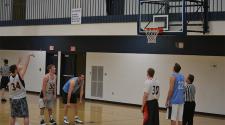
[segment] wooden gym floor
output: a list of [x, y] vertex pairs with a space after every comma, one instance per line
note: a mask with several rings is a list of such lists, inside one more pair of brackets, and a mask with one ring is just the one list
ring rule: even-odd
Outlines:
[[[98, 102], [92, 101], [87, 101], [82, 104], [79, 104], [78, 110], [78, 114], [83, 121], [84, 119], [84, 125], [142, 125], [142, 114], [139, 107], [121, 105], [105, 103]], [[39, 113], [38, 102], [39, 98], [38, 95], [30, 94], [28, 94], [28, 101], [30, 116], [30, 125], [39, 125]], [[197, 115], [194, 120], [194, 124], [197, 125], [224, 125], [225, 123], [225, 118], [221, 118]], [[9, 102], [8, 100], [5, 104], [0, 103], [0, 125], [9, 125], [9, 117], [10, 115]], [[63, 123], [63, 105], [60, 99], [61, 98], [57, 98], [56, 106], [54, 111], [55, 115], [55, 118], [58, 124], [56, 125], [62, 125]], [[169, 125], [170, 121], [165, 119], [165, 112], [161, 111], [160, 114], [160, 125]], [[71, 122], [73, 119], [73, 110], [71, 110], [68, 116]], [[21, 125], [23, 124], [23, 120], [22, 119], [18, 119], [17, 121], [17, 125]], [[47, 117], [47, 110], [45, 113]]]

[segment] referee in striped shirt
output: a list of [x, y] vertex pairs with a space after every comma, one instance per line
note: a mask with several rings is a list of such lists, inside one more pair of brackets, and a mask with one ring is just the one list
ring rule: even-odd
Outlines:
[[187, 83], [185, 86], [185, 102], [184, 106], [183, 119], [183, 125], [193, 125], [193, 120], [195, 109], [196, 104], [195, 101], [195, 92], [196, 94], [195, 86], [193, 84], [194, 79], [194, 75], [191, 74], [190, 73], [186, 79], [186, 83]]

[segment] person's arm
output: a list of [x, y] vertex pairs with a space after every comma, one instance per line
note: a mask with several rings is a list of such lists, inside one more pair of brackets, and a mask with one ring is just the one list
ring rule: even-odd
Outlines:
[[[56, 91], [57, 87], [57, 79], [56, 81], [54, 91], [54, 96], [56, 100], [56, 95], [57, 95]], [[57, 78], [56, 74], [55, 77], [56, 78]]]
[[170, 105], [170, 101], [173, 94], [175, 81], [175, 77], [171, 77], [170, 80], [169, 87], [170, 85], [167, 98], [166, 103], [166, 107], [168, 107]]
[[84, 82], [82, 80], [82, 84], [80, 90], [80, 104], [82, 102], [84, 90]]
[[144, 107], [147, 101], [150, 90], [150, 86], [147, 81], [145, 81], [144, 86], [144, 94], [142, 98], [142, 104], [141, 111], [143, 112]]
[[[35, 55], [31, 54], [29, 55], [28, 56], [26, 59], [25, 63], [23, 67], [19, 72], [21, 78], [24, 79], [24, 76], [27, 70], [28, 64], [29, 66], [30, 58], [31, 56], [35, 57], [33, 56]], [[20, 58], [18, 62], [20, 63], [21, 59], [20, 61]]]
[[70, 84], [67, 98], [67, 104], [70, 104], [70, 101], [72, 93], [74, 89], [75, 84], [75, 80], [70, 80]]
[[46, 97], [46, 90], [48, 79], [48, 77], [46, 75], [43, 79], [43, 80], [42, 88], [43, 98], [45, 102], [47, 98]]
[[196, 89], [194, 85], [193, 90], [194, 88], [193, 92], [194, 91], [193, 95], [194, 93], [194, 99], [196, 94]]
[[18, 68], [21, 63], [22, 59], [20, 56], [19, 58], [16, 65], [17, 67]]
[[144, 92], [142, 104], [141, 111], [143, 112], [144, 111], [144, 107], [147, 101], [149, 93], [145, 92]]
[[22, 60], [21, 56], [20, 58], [19, 56], [16, 66], [19, 73], [20, 73], [22, 69], [22, 67], [20, 67]]

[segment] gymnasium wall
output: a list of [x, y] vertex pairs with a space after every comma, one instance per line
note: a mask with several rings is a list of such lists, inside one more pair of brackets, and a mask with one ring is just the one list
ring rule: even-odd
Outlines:
[[[202, 93], [197, 94], [199, 104], [197, 108], [198, 111], [218, 114], [224, 114], [224, 99], [225, 95], [224, 91], [225, 89], [224, 80], [225, 76], [224, 71], [225, 59], [224, 61], [225, 51], [225, 36], [189, 36], [185, 37], [163, 36], [158, 38], [158, 44], [147, 44], [146, 38], [142, 36], [0, 36], [0, 50], [34, 50], [38, 51], [40, 50], [52, 53], [58, 53], [59, 50], [63, 53], [71, 53], [68, 48], [72, 45], [76, 46], [76, 53], [87, 53], [86, 69], [87, 79], [90, 79], [90, 65], [101, 65], [105, 66], [104, 71], [108, 72], [106, 79], [104, 77], [104, 82], [107, 82], [108, 88], [112, 88], [112, 91], [106, 92], [109, 97], [105, 100], [123, 101], [135, 104], [140, 104], [140, 96], [142, 91], [142, 87], [145, 76], [146, 68], [152, 65], [159, 69], [158, 79], [160, 80], [160, 84], [166, 84], [161, 88], [163, 89], [160, 102], [160, 105], [163, 106], [166, 91], [170, 73], [171, 75], [171, 67], [174, 63], [175, 59], [181, 63], [182, 63], [184, 74], [191, 72], [196, 75], [196, 81], [195, 83], [201, 92], [207, 92], [204, 97]], [[126, 85], [128, 76], [126, 71], [130, 71], [131, 70], [136, 72], [128, 72], [128, 73], [132, 74], [128, 77], [135, 80], [130, 83], [136, 87], [129, 87], [129, 89], [124, 91], [124, 86], [118, 89], [114, 84]], [[132, 89], [138, 90], [134, 99], [130, 98], [130, 93], [125, 93]], [[184, 42], [184, 48], [180, 49], [175, 46], [176, 42]], [[122, 92], [123, 96], [111, 96], [113, 90], [117, 94]], [[49, 45], [55, 45], [55, 51], [49, 51]], [[212, 71], [212, 84], [207, 81], [210, 76], [210, 71]], [[36, 91], [40, 89], [37, 85], [35, 88], [28, 88], [31, 90]], [[215, 104], [208, 105], [206, 101], [209, 100]], [[212, 68], [212, 64], [218, 64], [217, 68]], [[217, 102], [219, 97], [223, 101], [218, 103]], [[120, 74], [125, 75], [124, 77], [117, 76]], [[165, 68], [165, 73], [160, 73]], [[86, 81], [86, 85], [91, 83]], [[41, 59], [44, 63], [45, 58]], [[117, 83], [113, 82], [115, 78]], [[129, 98], [124, 98], [124, 96], [128, 96]], [[216, 107], [222, 107], [220, 110]], [[89, 53], [91, 52], [99, 52], [97, 53]], [[209, 90], [211, 86], [213, 90]], [[1, 55], [6, 55], [1, 52]], [[113, 79], [108, 77], [113, 76]], [[97, 56], [100, 58], [93, 58]], [[207, 79], [203, 79], [204, 76]], [[136, 66], [138, 64], [141, 66]], [[205, 98], [205, 100], [201, 98]]]
[[[0, 27], [0, 36], [68, 36], [72, 35], [79, 36], [84, 36], [95, 35], [100, 36], [105, 35], [103, 36], [112, 35], [121, 35], [119, 36], [128, 35], [137, 35], [137, 24], [135, 23], [106, 23], [102, 24], [92, 24], [72, 25], [50, 25], [30, 26], [18, 26], [4, 27]], [[210, 21], [209, 24], [209, 29], [210, 33], [205, 35], [225, 35], [225, 21]], [[201, 35], [203, 34], [195, 33], [190, 33], [190, 35]]]
[[[190, 73], [195, 74], [195, 84], [197, 93], [196, 96], [196, 100], [197, 104], [196, 111], [210, 113], [221, 114], [225, 115], [225, 100], [224, 102], [225, 94], [225, 76], [224, 78], [225, 70], [225, 58], [222, 56], [205, 56], [183, 55], [157, 54], [148, 54], [114, 53], [95, 53], [87, 52], [86, 73], [86, 98], [93, 99], [110, 101], [134, 104], [142, 104], [143, 89], [143, 85], [146, 78], [146, 72], [147, 68], [152, 67], [156, 70], [155, 76], [160, 86], [161, 91], [159, 102], [160, 107], [165, 107], [165, 103], [168, 91], [169, 85], [169, 78], [171, 75], [173, 66], [175, 62], [181, 63], [182, 68], [182, 72], [186, 77]], [[91, 96], [91, 78], [92, 66], [103, 66], [104, 68], [103, 74], [108, 74], [103, 76], [103, 96], [102, 98]]]
[[42, 79], [45, 73], [45, 68], [46, 52], [44, 51], [31, 51], [13, 50], [0, 50], [0, 59], [1, 57], [0, 66], [4, 65], [3, 64], [3, 59], [8, 59], [9, 61], [9, 65], [16, 64], [17, 64], [19, 56], [20, 57], [22, 57], [22, 65], [23, 65], [27, 55], [32, 54], [36, 55], [35, 56], [35, 58], [31, 57], [29, 66], [28, 67], [27, 71], [24, 78], [25, 79], [26, 89], [29, 91], [36, 92], [40, 92], [42, 83]]

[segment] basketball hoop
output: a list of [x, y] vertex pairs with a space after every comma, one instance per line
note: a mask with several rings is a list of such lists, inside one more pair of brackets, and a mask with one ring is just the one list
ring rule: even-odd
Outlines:
[[156, 39], [158, 35], [158, 34], [163, 32], [163, 28], [161, 27], [157, 27], [159, 28], [146, 28], [144, 29], [148, 40], [148, 43], [156, 43]]

